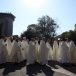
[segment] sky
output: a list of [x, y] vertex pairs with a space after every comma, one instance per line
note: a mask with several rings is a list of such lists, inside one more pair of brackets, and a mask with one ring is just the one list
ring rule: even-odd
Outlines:
[[58, 35], [66, 31], [73, 30], [74, 30], [74, 26], [76, 23], [76, 0], [0, 0], [0, 12], [11, 13], [16, 17], [14, 22], [13, 25], [13, 35], [19, 35], [24, 32], [27, 28], [28, 25], [32, 24], [36, 24], [39, 17], [41, 17], [47, 15], [51, 17], [56, 21], [59, 26], [59, 27], [56, 32], [57, 32]]

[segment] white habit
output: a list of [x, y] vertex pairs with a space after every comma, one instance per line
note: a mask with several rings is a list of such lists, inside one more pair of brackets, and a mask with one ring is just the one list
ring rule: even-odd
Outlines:
[[36, 60], [36, 49], [35, 44], [32, 40], [31, 42], [30, 40], [29, 45], [27, 57], [27, 63], [29, 64], [33, 64]]
[[28, 46], [28, 42], [24, 40], [21, 42], [21, 48], [22, 58], [21, 56], [22, 61], [27, 59]]
[[76, 63], [76, 47], [73, 41], [70, 42], [69, 51], [69, 62], [72, 63]]
[[45, 64], [49, 63], [48, 62], [48, 52], [49, 50], [46, 45], [45, 41], [41, 40], [40, 44], [39, 53], [39, 62], [44, 65]]
[[13, 44], [11, 55], [11, 62], [16, 62], [16, 63], [21, 61], [21, 52], [20, 47], [16, 41], [14, 40], [12, 44]]
[[6, 61], [7, 54], [7, 50], [4, 44], [3, 43], [3, 39], [0, 39], [0, 64], [7, 62]]
[[11, 58], [10, 60], [11, 56], [12, 46], [12, 44], [9, 38], [8, 38], [5, 44], [5, 45], [7, 49], [7, 55], [8, 53], [7, 58], [7, 62], [11, 62]]
[[48, 60], [52, 60], [53, 52], [51, 45], [50, 46], [49, 42], [46, 42], [46, 45], [49, 50], [48, 53]]
[[53, 46], [53, 60], [57, 61], [58, 59], [58, 49], [59, 47], [57, 41], [54, 41]]
[[59, 53], [58, 58], [59, 56], [58, 61], [61, 63], [68, 63], [69, 59], [69, 49], [67, 45], [63, 40], [61, 43], [60, 41], [59, 48]]

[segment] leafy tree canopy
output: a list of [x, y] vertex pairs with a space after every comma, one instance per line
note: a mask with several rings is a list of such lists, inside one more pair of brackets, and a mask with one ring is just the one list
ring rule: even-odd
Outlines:
[[28, 31], [24, 31], [21, 35], [22, 37], [25, 36], [28, 38], [33, 37], [44, 37], [48, 38], [53, 37], [56, 35], [56, 30], [58, 27], [57, 23], [51, 18], [50, 17], [46, 15], [47, 16], [43, 16], [40, 18], [38, 18], [38, 23], [36, 24], [32, 24], [28, 25], [27, 30]]

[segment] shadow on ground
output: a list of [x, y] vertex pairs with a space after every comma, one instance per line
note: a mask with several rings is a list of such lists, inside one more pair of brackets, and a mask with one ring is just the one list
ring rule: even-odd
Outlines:
[[14, 63], [16, 64], [12, 63], [8, 63], [2, 64], [0, 65], [0, 69], [3, 68], [5, 68], [3, 72], [3, 75], [6, 75], [10, 73], [10, 72], [14, 72], [15, 70], [19, 70], [23, 67], [26, 66], [26, 61], [24, 61], [20, 63]]
[[38, 73], [42, 73], [42, 72], [47, 76], [53, 76], [54, 71], [51, 70], [51, 68], [45, 65], [41, 65], [38, 63], [37, 63], [30, 65], [26, 66], [27, 74], [30, 76], [34, 76], [38, 74]]
[[[55, 69], [58, 69], [58, 67], [56, 65], [58, 65], [69, 71], [76, 74], [76, 65], [72, 65], [72, 64], [61, 64], [55, 61], [48, 61], [48, 64], [49, 66], [46, 65], [41, 65], [39, 63], [36, 62], [35, 64], [31, 64], [31, 65], [26, 65], [26, 61], [24, 61], [18, 64], [18, 63], [17, 64], [14, 64], [14, 63], [5, 63], [5, 64], [2, 64], [0, 65], [0, 69], [4, 68], [3, 75], [8, 75], [10, 72], [13, 72], [17, 70], [19, 70], [26, 66], [26, 73], [27, 73], [27, 75], [29, 75], [29, 76], [34, 76], [37, 75], [38, 73], [42, 73], [43, 72], [46, 76], [53, 76], [54, 73], [54, 71], [51, 69], [51, 67]], [[50, 67], [49, 67], [50, 66]]]
[[60, 66], [67, 70], [75, 74], [76, 74], [76, 65], [74, 64], [63, 64]]

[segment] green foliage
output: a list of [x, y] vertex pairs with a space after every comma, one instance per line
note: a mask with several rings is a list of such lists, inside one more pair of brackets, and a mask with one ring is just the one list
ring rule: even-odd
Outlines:
[[21, 37], [25, 37], [29, 39], [36, 37], [36, 32], [35, 32], [31, 30], [26, 30], [28, 31], [24, 31], [21, 35]]
[[70, 30], [69, 32], [65, 32], [61, 34], [61, 38], [68, 38], [69, 40], [73, 40], [75, 43], [76, 45], [76, 31], [74, 31]]
[[48, 16], [43, 16], [43, 17], [38, 19], [38, 23], [40, 34], [44, 37], [48, 37], [46, 38], [53, 37], [57, 34], [55, 34], [56, 30], [58, 27], [58, 26], [54, 20]]
[[48, 38], [53, 37], [57, 34], [55, 33], [57, 28], [58, 28], [58, 26], [54, 20], [48, 16], [43, 16], [40, 18], [38, 18], [38, 24], [32, 24], [27, 27], [27, 31], [24, 31], [21, 35], [22, 37], [25, 36], [28, 38], [37, 37], [44, 37]]
[[69, 34], [70, 36], [69, 32], [64, 32], [61, 34], [61, 38], [69, 38]]

